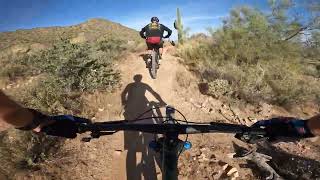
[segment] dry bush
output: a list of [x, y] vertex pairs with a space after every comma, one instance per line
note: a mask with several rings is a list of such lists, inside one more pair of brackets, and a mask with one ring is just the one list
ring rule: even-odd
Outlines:
[[11, 177], [20, 171], [37, 170], [41, 167], [38, 164], [46, 160], [56, 153], [59, 148], [62, 144], [63, 140], [57, 138], [44, 136], [45, 135], [36, 135], [31, 132], [27, 132], [16, 130], [9, 130], [0, 134], [0, 175]]
[[[14, 81], [19, 78], [27, 78], [31, 76], [42, 76], [30, 86], [6, 92], [23, 105], [27, 107], [37, 109], [50, 115], [65, 114], [71, 114], [85, 117], [92, 116], [92, 114], [85, 114], [92, 111], [83, 111], [86, 102], [83, 97], [84, 94], [99, 91], [110, 92], [117, 86], [120, 79], [120, 73], [113, 69], [113, 64], [122, 54], [122, 52], [127, 50], [125, 40], [110, 38], [106, 39], [90, 44], [72, 44], [67, 40], [62, 40], [56, 43], [52, 48], [33, 55], [26, 55], [12, 61], [6, 61], [3, 65], [5, 67], [0, 69], [1, 79], [7, 79], [10, 81]], [[0, 133], [0, 156], [1, 160], [0, 164], [0, 175], [9, 176], [17, 172], [30, 170], [34, 170], [41, 167], [39, 163], [47, 159], [53, 151], [58, 152], [59, 146], [62, 142], [58, 139], [42, 135], [35, 135], [30, 132], [26, 132], [14, 130], [7, 130], [9, 131]]]
[[188, 77], [184, 74], [186, 73], [182, 71], [178, 71], [176, 74], [176, 81], [178, 84], [180, 86], [184, 88], [186, 88], [190, 86], [191, 82], [190, 77]]
[[[177, 49], [177, 55], [180, 57], [200, 75], [203, 81], [209, 84], [209, 88], [208, 93], [216, 97], [226, 96], [232, 99], [239, 99], [251, 103], [258, 103], [262, 101], [274, 104], [283, 105], [294, 103], [302, 103], [308, 101], [319, 101], [320, 91], [320, 86], [316, 85], [319, 81], [319, 71], [317, 59], [320, 57], [316, 52], [319, 46], [310, 47], [306, 46], [297, 39], [290, 41], [281, 40], [286, 36], [280, 33], [295, 24], [286, 24], [283, 22], [277, 22], [270, 20], [270, 16], [263, 13], [258, 10], [247, 7], [240, 7], [232, 10], [229, 16], [224, 21], [223, 27], [215, 31], [210, 31], [211, 35], [210, 37], [195, 36]], [[283, 23], [281, 27], [277, 23]]]

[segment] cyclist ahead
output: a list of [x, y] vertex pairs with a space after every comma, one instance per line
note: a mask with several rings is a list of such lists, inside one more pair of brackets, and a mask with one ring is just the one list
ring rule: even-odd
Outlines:
[[[171, 36], [172, 32], [170, 29], [162, 24], [159, 23], [159, 19], [156, 17], [152, 17], [151, 19], [151, 23], [150, 23], [141, 29], [140, 34], [141, 37], [145, 39], [146, 39], [146, 41], [148, 52], [149, 57], [147, 58], [149, 64], [151, 57], [150, 59], [151, 52], [153, 48], [159, 48], [160, 56], [160, 58], [158, 63], [160, 66], [160, 63], [163, 51], [163, 42], [162, 38], [168, 38]], [[165, 31], [167, 32], [167, 36], [163, 36]]]

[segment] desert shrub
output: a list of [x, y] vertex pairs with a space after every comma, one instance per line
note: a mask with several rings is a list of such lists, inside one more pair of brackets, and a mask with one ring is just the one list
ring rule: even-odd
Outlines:
[[[320, 94], [320, 87], [316, 85], [319, 82], [317, 64], [314, 59], [320, 58], [315, 52], [316, 48], [310, 49], [297, 39], [288, 40], [284, 40], [286, 35], [280, 32], [291, 28], [295, 23], [283, 23], [283, 29], [278, 26], [279, 22], [274, 20], [258, 10], [247, 7], [240, 7], [232, 10], [229, 15], [224, 21], [223, 27], [215, 31], [211, 31], [211, 36], [206, 39], [192, 39], [188, 41], [177, 50], [177, 55], [185, 59], [186, 64], [190, 66], [195, 67], [197, 72], [201, 75], [203, 81], [208, 83], [208, 94], [216, 97], [227, 96], [233, 99], [240, 99], [250, 103], [256, 103], [264, 101], [274, 104], [283, 105], [293, 103], [299, 103], [307, 101], [318, 101]], [[302, 61], [307, 55], [309, 59], [313, 59], [312, 64]]]
[[[23, 88], [13, 88], [5, 92], [9, 95], [27, 107], [34, 108], [46, 113], [53, 115], [62, 114], [71, 114], [88, 117], [92, 117], [96, 107], [86, 108], [86, 111], [83, 110], [86, 95], [95, 91], [106, 91], [101, 93], [107, 93], [115, 88], [120, 78], [120, 74], [114, 69], [113, 65], [115, 60], [119, 59], [121, 55], [127, 51], [135, 51], [138, 43], [142, 43], [142, 40], [135, 31], [126, 28], [121, 25], [102, 20], [91, 20], [83, 24], [69, 27], [38, 28], [31, 30], [19, 30], [15, 32], [2, 33], [0, 37], [1, 41], [0, 46], [1, 55], [0, 60], [0, 81], [1, 87], [6, 86], [10, 81], [23, 82], [23, 79], [31, 76], [35, 76], [28, 85], [23, 85]], [[58, 139], [46, 136], [11, 129], [0, 133], [0, 179], [14, 179], [14, 174], [19, 174], [20, 170], [26, 171], [31, 170], [37, 170], [42, 167], [40, 162], [44, 161], [49, 158], [52, 153], [60, 152], [59, 147], [63, 142]], [[50, 48], [37, 53], [24, 52], [14, 56], [11, 52], [11, 47], [22, 44], [28, 47], [35, 43], [39, 43], [44, 46]], [[83, 38], [79, 45], [70, 43], [68, 39], [75, 41], [78, 37]], [[130, 44], [127, 38], [130, 37]]]
[[[8, 78], [11, 80], [33, 76], [39, 77], [37, 82], [34, 82], [32, 86], [26, 87], [21, 91], [12, 91], [8, 93], [26, 107], [37, 109], [50, 115], [65, 114], [70, 114], [87, 117], [91, 115], [83, 113], [84, 102], [83, 95], [87, 93], [91, 93], [95, 91], [112, 91], [117, 85], [120, 79], [120, 74], [113, 67], [113, 63], [122, 53], [126, 49], [123, 45], [124, 41], [110, 38], [112, 39], [102, 40], [92, 44], [72, 44], [67, 40], [62, 40], [56, 43], [52, 48], [33, 55], [26, 55], [13, 60], [3, 63], [4, 68], [0, 69], [1, 78]], [[56, 151], [61, 143], [61, 140], [43, 135], [35, 135], [30, 132], [26, 132], [14, 130], [7, 130], [9, 131], [0, 133], [0, 159], [0, 173], [9, 176], [21, 170], [32, 170], [40, 167], [39, 163], [46, 159], [52, 151]]]
[[[11, 74], [11, 76], [16, 78], [20, 76], [25, 77], [32, 75], [39, 75], [44, 76], [38, 86], [28, 91], [23, 102], [32, 107], [41, 109], [43, 111], [52, 113], [63, 112], [63, 109], [72, 111], [77, 109], [80, 111], [81, 102], [80, 94], [84, 92], [92, 92], [96, 90], [110, 91], [116, 86], [119, 81], [120, 77], [119, 73], [113, 69], [112, 63], [116, 60], [124, 49], [126, 48], [122, 47], [123, 42], [122, 40], [112, 39], [103, 40], [99, 41], [94, 44], [72, 44], [67, 40], [62, 40], [54, 45], [52, 49], [44, 51], [37, 55], [25, 56], [15, 61], [6, 63], [6, 69], [1, 71], [3, 75]], [[77, 106], [73, 106], [73, 104], [80, 104]], [[11, 72], [11, 69], [16, 70]], [[70, 109], [69, 107], [75, 107]]]
[[33, 170], [39, 169], [39, 162], [42, 162], [48, 159], [48, 157], [53, 155], [63, 142], [63, 140], [57, 138], [44, 136], [45, 135], [36, 135], [31, 132], [27, 132], [15, 130], [11, 130], [0, 134], [0, 167], [0, 172], [4, 175], [11, 177], [18, 171]]

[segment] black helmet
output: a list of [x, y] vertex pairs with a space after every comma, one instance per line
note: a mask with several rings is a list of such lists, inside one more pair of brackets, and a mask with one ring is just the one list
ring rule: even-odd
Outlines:
[[159, 21], [158, 17], [152, 17], [151, 20], [151, 22], [155, 21], [158, 22], [159, 22]]

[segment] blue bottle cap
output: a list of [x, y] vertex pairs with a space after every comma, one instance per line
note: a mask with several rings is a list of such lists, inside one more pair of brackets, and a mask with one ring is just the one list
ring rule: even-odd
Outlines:
[[184, 148], [187, 150], [191, 149], [192, 145], [191, 142], [187, 141], [184, 143]]

